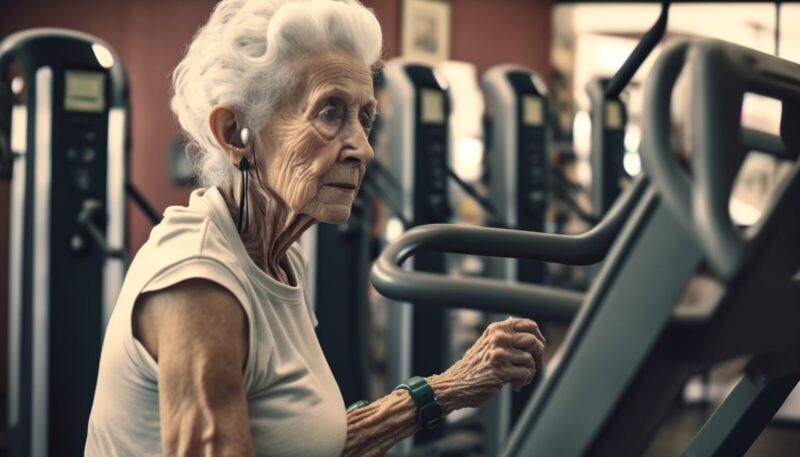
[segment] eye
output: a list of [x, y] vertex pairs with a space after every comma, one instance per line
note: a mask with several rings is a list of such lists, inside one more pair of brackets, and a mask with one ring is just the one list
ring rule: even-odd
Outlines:
[[325, 106], [318, 114], [318, 117], [324, 122], [328, 124], [333, 125], [338, 124], [342, 116], [342, 111], [340, 105], [333, 100], [330, 100]]
[[366, 110], [362, 110], [359, 116], [359, 119], [361, 124], [363, 128], [367, 131], [371, 130], [373, 123], [373, 119]]

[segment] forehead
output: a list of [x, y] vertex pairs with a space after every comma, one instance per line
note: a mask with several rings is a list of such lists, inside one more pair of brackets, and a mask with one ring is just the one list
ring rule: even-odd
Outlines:
[[357, 57], [345, 53], [335, 52], [329, 52], [305, 59], [299, 66], [298, 80], [306, 82], [297, 95], [303, 97], [303, 102], [308, 103], [319, 97], [335, 92], [350, 99], [351, 102], [362, 104], [374, 103], [372, 75], [367, 65]]

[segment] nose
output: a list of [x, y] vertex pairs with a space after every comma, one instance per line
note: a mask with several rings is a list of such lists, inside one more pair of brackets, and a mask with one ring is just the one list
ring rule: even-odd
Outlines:
[[360, 165], [365, 165], [371, 161], [374, 156], [374, 153], [365, 132], [359, 128], [351, 128], [343, 147], [339, 157], [340, 161], [351, 164], [355, 166]]

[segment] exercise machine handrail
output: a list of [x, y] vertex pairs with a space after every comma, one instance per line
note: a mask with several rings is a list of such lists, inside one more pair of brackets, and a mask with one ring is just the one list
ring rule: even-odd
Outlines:
[[[645, 99], [650, 101], [644, 108], [642, 122], [643, 138], [641, 151], [644, 168], [667, 204], [686, 229], [695, 231], [712, 270], [728, 282], [739, 272], [754, 242], [747, 240], [731, 218], [728, 208], [728, 202], [737, 174], [749, 150], [758, 150], [783, 158], [792, 159], [797, 157], [797, 151], [792, 150], [781, 137], [764, 132], [742, 128], [739, 115], [745, 93], [751, 92], [784, 101], [784, 113], [787, 109], [785, 101], [800, 105], [800, 65], [732, 44], [710, 39], [675, 44], [666, 50], [655, 64], [645, 85]], [[670, 109], [673, 87], [684, 67], [689, 67], [693, 91], [689, 122], [693, 127], [692, 180], [671, 150], [671, 130]], [[789, 127], [783, 121], [782, 136]]]
[[561, 235], [502, 229], [441, 224], [424, 225], [410, 230], [386, 248], [373, 266], [370, 279], [378, 291], [389, 298], [430, 304], [436, 306], [470, 308], [493, 312], [523, 315], [535, 315], [541, 320], [570, 321], [583, 301], [583, 294], [552, 287], [473, 277], [454, 277], [401, 269], [403, 262], [420, 250], [535, 260], [576, 265], [588, 265], [602, 260], [646, 187], [647, 177], [639, 176], [631, 185], [597, 226], [580, 235]]
[[730, 280], [739, 272], [754, 243], [746, 239], [731, 217], [727, 206], [738, 172], [749, 151], [740, 141], [740, 135], [729, 135], [741, 128], [738, 110], [742, 105], [745, 93], [750, 92], [783, 101], [781, 135], [789, 134], [786, 129], [795, 130], [797, 125], [789, 126], [787, 120], [798, 121], [787, 114], [787, 102], [800, 105], [800, 65], [763, 53], [735, 45], [709, 40], [703, 40], [694, 43], [686, 60], [691, 72], [693, 89], [690, 122], [699, 127], [693, 138], [693, 147], [697, 153], [692, 156], [693, 190], [692, 210], [698, 239], [707, 256], [709, 264], [723, 279]]

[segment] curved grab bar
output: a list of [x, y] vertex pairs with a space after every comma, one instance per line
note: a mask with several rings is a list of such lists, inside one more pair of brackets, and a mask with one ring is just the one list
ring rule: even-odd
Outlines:
[[[734, 132], [741, 131], [740, 111], [746, 93], [756, 93], [784, 102], [781, 134], [785, 134], [786, 103], [800, 103], [800, 65], [744, 47], [708, 40], [702, 40], [693, 44], [687, 61], [692, 69], [692, 107], [690, 120], [697, 130], [692, 142], [697, 153], [692, 157], [693, 187], [693, 217], [698, 240], [703, 247], [710, 265], [723, 279], [731, 280], [738, 274], [749, 255], [755, 247], [752, 240], [746, 239], [731, 217], [728, 205], [738, 173], [749, 151]], [[772, 136], [780, 142], [782, 137]], [[790, 155], [798, 153], [790, 150]]]
[[525, 259], [580, 265], [592, 264], [602, 260], [646, 187], [646, 177], [639, 176], [612, 207], [608, 214], [597, 226], [583, 234], [574, 236], [538, 233], [516, 230], [437, 224], [422, 226], [410, 230], [386, 248], [373, 266], [370, 279], [379, 292], [392, 299], [427, 303], [439, 306], [468, 308], [520, 315], [534, 315], [542, 320], [570, 321], [583, 301], [583, 294], [556, 288], [494, 279], [467, 277], [456, 277], [406, 270], [399, 266], [419, 250], [431, 250], [453, 253]]
[[691, 182], [687, 173], [683, 170], [672, 152], [671, 123], [671, 105], [673, 88], [684, 66], [690, 42], [684, 41], [668, 46], [658, 58], [650, 72], [644, 86], [644, 107], [642, 115], [642, 138], [640, 150], [643, 167], [664, 201], [684, 228], [690, 231], [694, 230], [691, 214]]
[[[792, 159], [797, 158], [797, 151], [790, 149], [781, 137], [742, 127], [740, 115], [745, 93], [750, 92], [794, 103], [800, 102], [800, 65], [749, 49], [717, 40], [703, 39], [676, 44], [666, 49], [654, 65], [645, 84], [641, 155], [644, 168], [665, 202], [686, 229], [695, 232], [711, 268], [724, 280], [732, 280], [739, 272], [753, 244], [745, 239], [731, 217], [728, 205], [737, 174], [749, 150], [755, 148], [783, 158]], [[684, 66], [690, 78], [691, 100], [689, 122], [692, 127], [692, 179], [671, 151], [671, 102], [674, 85]]]

